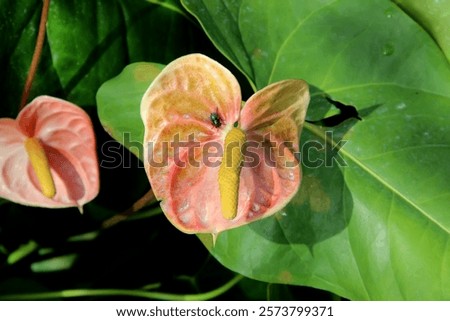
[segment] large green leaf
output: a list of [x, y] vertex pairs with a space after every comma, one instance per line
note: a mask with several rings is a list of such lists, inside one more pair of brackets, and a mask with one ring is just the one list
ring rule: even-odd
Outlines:
[[116, 0], [112, 1], [70, 0], [51, 2], [48, 25], [48, 40], [52, 54], [53, 64], [57, 72], [67, 98], [81, 105], [95, 105], [95, 90], [106, 80], [116, 75], [130, 61], [150, 60], [154, 61], [167, 62], [186, 52], [196, 42], [191, 39], [193, 24], [180, 13], [174, 5], [170, 7], [152, 4], [141, 0]]
[[[14, 1], [0, 0], [0, 32], [2, 36], [0, 38], [0, 66], [1, 72], [0, 93], [2, 100], [0, 107], [0, 117], [16, 117], [18, 110], [22, 92], [28, 72], [32, 57], [36, 40], [42, 4], [42, 1], [28, 0], [20, 0]], [[51, 63], [50, 52], [47, 42], [43, 48], [37, 75], [34, 80], [29, 100], [44, 93], [48, 95], [58, 95], [62, 89], [55, 71]]]
[[81, 105], [94, 105], [94, 98], [92, 88], [99, 87], [103, 80], [113, 77], [127, 60], [127, 52], [121, 48], [126, 48], [126, 43], [122, 37], [123, 27], [123, 20], [119, 1], [111, 1], [106, 5], [101, 1], [82, 1], [70, 0], [68, 1], [52, 1], [49, 10], [49, 16], [47, 30], [49, 44], [52, 55], [53, 65], [56, 70], [68, 100], [75, 101]]
[[[102, 83], [118, 74], [129, 62], [142, 61], [151, 61], [167, 63], [181, 55], [189, 53], [204, 42], [202, 37], [194, 36], [199, 32], [199, 28], [185, 12], [177, 1], [111, 0], [68, 0], [50, 2], [44, 49], [40, 60], [38, 72], [34, 80], [29, 100], [43, 94], [58, 96], [84, 107], [95, 106], [95, 94]], [[21, 94], [33, 53], [37, 35], [42, 5], [42, 0], [20, 0], [16, 1], [0, 0], [0, 31], [3, 35], [0, 39], [0, 66], [2, 70], [0, 92], [4, 98], [1, 106], [0, 115], [13, 117], [17, 114]], [[212, 46], [206, 45], [207, 50]]]
[[425, 30], [430, 33], [442, 49], [446, 55], [447, 59], [450, 63], [450, 0], [442, 0], [438, 1], [434, 0], [393, 0], [397, 4], [413, 17]]
[[307, 117], [311, 120], [321, 119], [331, 107], [323, 98], [324, 93], [336, 100], [356, 107], [363, 121], [349, 120], [331, 129], [306, 123], [301, 139], [304, 176], [299, 193], [285, 209], [273, 217], [219, 235], [216, 245], [209, 250], [226, 266], [247, 276], [264, 281], [306, 285], [329, 290], [351, 299], [450, 299], [450, 216], [448, 210], [450, 206], [450, 112], [450, 69], [444, 53], [425, 30], [389, 0], [368, 0], [363, 3], [350, 0], [259, 1], [183, 0], [184, 5], [200, 22], [214, 43], [254, 84], [257, 89], [276, 81], [288, 78], [303, 78], [311, 84], [312, 98]]

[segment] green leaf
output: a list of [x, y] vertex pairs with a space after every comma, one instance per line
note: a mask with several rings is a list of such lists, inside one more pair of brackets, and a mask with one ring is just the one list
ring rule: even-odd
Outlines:
[[188, 11], [198, 18], [200, 15], [203, 19], [198, 19], [200, 23], [213, 43], [232, 63], [248, 77], [250, 83], [254, 78], [254, 71], [247, 52], [243, 43], [239, 27], [237, 23], [240, 8], [239, 1], [202, 1], [182, 2]]
[[41, 261], [32, 263], [31, 266], [31, 270], [36, 273], [44, 273], [60, 271], [70, 269], [73, 265], [78, 257], [78, 254], [68, 254], [61, 256], [55, 257]]
[[209, 249], [217, 259], [229, 268], [246, 276], [268, 282], [306, 285], [328, 290], [350, 299], [401, 300], [450, 300], [450, 217], [447, 212], [450, 205], [450, 117], [450, 68], [444, 53], [426, 31], [390, 1], [368, 0], [364, 4], [349, 0], [262, 1], [203, 1], [183, 0], [183, 4], [198, 19], [213, 42], [259, 89], [278, 80], [293, 78], [303, 78], [311, 85], [312, 99], [307, 116], [308, 120], [317, 120], [328, 115], [331, 105], [323, 99], [325, 94], [337, 101], [356, 107], [362, 120], [351, 119], [331, 129], [306, 123], [301, 137], [303, 178], [299, 193], [285, 209], [272, 217], [219, 235], [216, 245]]
[[446, 55], [448, 61], [450, 62], [450, 0], [443, 0], [439, 1], [431, 0], [423, 0], [419, 1], [415, 0], [393, 0], [397, 4], [409, 14], [434, 38]]
[[94, 105], [94, 93], [91, 88], [98, 88], [104, 79], [112, 77], [121, 66], [126, 63], [127, 59], [126, 51], [122, 49], [127, 47], [122, 37], [123, 25], [120, 6], [118, 1], [111, 1], [106, 5], [100, 1], [84, 1], [70, 0], [68, 1], [51, 1], [47, 29], [48, 42], [51, 50], [53, 65], [56, 70], [65, 93], [68, 100], [73, 101], [80, 105]]
[[149, 63], [135, 63], [128, 66], [116, 77], [104, 83], [100, 88], [97, 95], [98, 114], [104, 128], [114, 139], [120, 142], [138, 157], [142, 160], [143, 158], [142, 142], [144, 134], [144, 127], [140, 115], [140, 102], [142, 97], [152, 81], [164, 67], [164, 65]]
[[[33, 0], [20, 0], [16, 1], [0, 0], [0, 21], [0, 33], [3, 35], [0, 38], [0, 68], [2, 71], [0, 77], [0, 94], [2, 98], [2, 102], [0, 112], [0, 117], [14, 117], [17, 115], [23, 89], [30, 65], [33, 54], [37, 36], [42, 4], [42, 2]], [[35, 78], [30, 94], [29, 101], [35, 96], [44, 94], [58, 96], [62, 89], [57, 75], [51, 63], [50, 52], [47, 42], [45, 42], [43, 48], [42, 54], [38, 68], [38, 72]]]
[[[203, 38], [198, 36], [199, 28], [192, 21], [177, 1], [109, 0], [68, 0], [50, 2], [45, 42], [36, 77], [34, 79], [29, 101], [38, 95], [51, 95], [63, 98], [83, 107], [91, 107], [95, 105], [95, 94], [102, 83], [118, 74], [129, 62], [144, 61], [152, 61], [166, 63], [184, 54], [190, 53], [204, 43]], [[33, 53], [38, 31], [42, 5], [42, 1], [30, 0], [20, 0], [16, 1], [0, 0], [0, 17], [2, 21], [0, 31], [4, 35], [0, 40], [0, 66], [2, 70], [0, 92], [4, 98], [0, 116], [16, 117], [21, 95]]]
[[18, 249], [17, 248], [14, 252], [10, 253], [7, 259], [7, 264], [11, 265], [16, 263], [36, 250], [39, 246], [38, 245], [35, 241], [31, 240], [26, 244], [21, 245]]

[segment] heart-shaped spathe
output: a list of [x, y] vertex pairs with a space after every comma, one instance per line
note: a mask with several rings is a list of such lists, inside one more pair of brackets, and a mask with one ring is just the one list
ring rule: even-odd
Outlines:
[[[255, 93], [246, 103], [242, 104], [239, 84], [233, 75], [219, 63], [201, 54], [191, 54], [171, 62], [154, 80], [144, 95], [141, 104], [141, 116], [145, 125], [144, 144], [144, 160], [145, 168], [156, 197], [161, 201], [161, 206], [168, 219], [178, 228], [187, 233], [211, 233], [215, 236], [222, 231], [240, 226], [273, 214], [284, 207], [298, 190], [302, 173], [297, 158], [299, 150], [299, 138], [310, 97], [307, 82], [295, 79], [281, 81], [270, 85]], [[224, 159], [232, 155], [240, 158], [225, 169]], [[229, 144], [237, 144], [240, 151], [226, 153]], [[272, 146], [275, 152], [270, 152]]]
[[92, 124], [88, 115], [79, 107], [69, 102], [57, 98], [46, 96], [39, 96], [22, 109], [16, 119], [4, 118], [0, 119], [0, 197], [24, 205], [54, 208], [70, 207], [74, 206], [80, 208], [95, 197], [99, 190], [99, 173], [95, 138]]

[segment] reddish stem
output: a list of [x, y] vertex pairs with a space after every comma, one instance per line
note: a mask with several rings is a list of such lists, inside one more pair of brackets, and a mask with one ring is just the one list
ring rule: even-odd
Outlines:
[[19, 110], [21, 110], [26, 104], [32, 85], [33, 80], [35, 76], [41, 55], [44, 42], [45, 36], [46, 25], [48, 17], [48, 12], [50, 0], [43, 0], [43, 4], [38, 34], [34, 51], [30, 67], [25, 84], [21, 99]]
[[102, 225], [103, 228], [108, 228], [124, 220], [147, 205], [152, 201], [155, 199], [155, 194], [154, 196], [153, 190], [149, 190], [147, 193], [138, 200], [129, 208], [123, 212], [116, 215], [104, 221]]

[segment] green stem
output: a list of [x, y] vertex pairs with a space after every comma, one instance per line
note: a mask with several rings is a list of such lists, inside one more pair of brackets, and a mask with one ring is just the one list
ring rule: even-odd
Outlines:
[[157, 292], [152, 292], [141, 290], [113, 289], [76, 289], [48, 292], [36, 293], [14, 294], [0, 296], [0, 300], [44, 300], [70, 298], [93, 296], [129, 296], [157, 300], [184, 301], [199, 301], [210, 300], [226, 292], [239, 282], [244, 277], [241, 275], [236, 275], [235, 277], [220, 287], [208, 292], [193, 294], [176, 294]]

